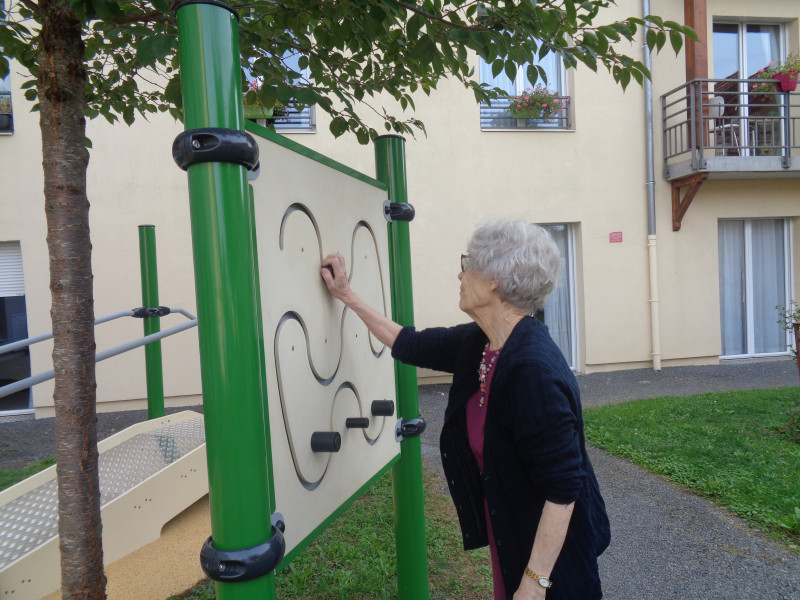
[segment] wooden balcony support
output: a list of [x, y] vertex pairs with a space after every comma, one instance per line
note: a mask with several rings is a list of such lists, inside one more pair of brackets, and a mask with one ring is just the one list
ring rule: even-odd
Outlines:
[[[672, 190], [672, 209], [673, 231], [680, 231], [682, 220], [701, 185], [708, 177], [708, 173], [698, 173], [671, 182]], [[687, 188], [681, 200], [681, 188]]]

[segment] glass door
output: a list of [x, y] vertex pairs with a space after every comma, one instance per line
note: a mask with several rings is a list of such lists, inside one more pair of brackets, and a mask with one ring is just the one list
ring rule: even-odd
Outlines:
[[[779, 150], [782, 145], [780, 119], [780, 96], [771, 92], [758, 94], [749, 89], [746, 83], [720, 81], [714, 84], [709, 100], [715, 96], [722, 98], [723, 104], [722, 120], [725, 125], [729, 125], [730, 145], [732, 149], [728, 154], [742, 155], [761, 154], [780, 154]], [[712, 78], [719, 80], [734, 80], [754, 78], [772, 63], [780, 62], [781, 53], [782, 29], [780, 25], [739, 22], [735, 23], [713, 23], [713, 46], [714, 52]]]
[[557, 286], [549, 297], [543, 310], [537, 313], [536, 317], [547, 325], [550, 334], [566, 359], [571, 368], [576, 369], [577, 360], [575, 338], [575, 322], [573, 248], [571, 229], [568, 224], [543, 225], [551, 234], [559, 249], [561, 256], [561, 264]]
[[789, 280], [788, 223], [782, 219], [760, 219], [756, 220], [720, 220], [719, 225], [719, 239], [720, 310], [722, 341], [722, 357], [744, 357], [788, 353], [789, 336], [779, 321], [778, 306], [789, 306]]

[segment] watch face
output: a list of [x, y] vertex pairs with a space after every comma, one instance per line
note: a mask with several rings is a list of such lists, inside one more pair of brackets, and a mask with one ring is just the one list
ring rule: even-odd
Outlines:
[[543, 577], [538, 580], [540, 585], [541, 586], [547, 588], [549, 587], [550, 583], [550, 581], [546, 578]]

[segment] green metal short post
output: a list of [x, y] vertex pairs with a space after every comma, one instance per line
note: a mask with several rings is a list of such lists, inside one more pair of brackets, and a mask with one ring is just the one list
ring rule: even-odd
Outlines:
[[[151, 225], [139, 225], [139, 234], [140, 264], [142, 293], [142, 306], [146, 308], [155, 308], [159, 306], [158, 276], [157, 269], [155, 227]], [[148, 409], [148, 420], [165, 416], [161, 341], [158, 340], [145, 345], [145, 357]], [[147, 336], [160, 331], [160, 317], [145, 317], [143, 321], [144, 335]]]
[[[203, 393], [209, 474], [209, 491], [213, 545], [220, 550], [240, 550], [266, 542], [271, 536], [270, 516], [274, 510], [267, 467], [266, 398], [262, 387], [261, 338], [258, 308], [251, 207], [246, 169], [234, 163], [209, 162], [191, 165], [188, 170]], [[182, 3], [177, 10], [185, 124], [187, 130], [208, 127], [244, 130], [237, 15], [219, 2]], [[274, 573], [248, 581], [216, 583], [218, 600], [275, 600]]]
[[[411, 437], [401, 441], [401, 458], [393, 468], [394, 502], [395, 510], [399, 600], [425, 600], [429, 598], [423, 480], [422, 473], [421, 441], [419, 437]], [[409, 223], [396, 220], [388, 225], [393, 320], [404, 326], [414, 325], [410, 256]], [[375, 140], [376, 178], [389, 185], [389, 198], [391, 202], [407, 203], [404, 138], [392, 135], [379, 137]], [[419, 417], [419, 404], [416, 368], [396, 362], [398, 419], [410, 419]]]

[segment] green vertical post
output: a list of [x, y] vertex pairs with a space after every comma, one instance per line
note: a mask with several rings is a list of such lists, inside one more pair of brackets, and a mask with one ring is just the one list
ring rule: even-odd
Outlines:
[[[209, 475], [209, 493], [213, 546], [221, 550], [239, 550], [265, 543], [271, 536], [270, 516], [274, 510], [267, 467], [266, 400], [262, 386], [261, 347], [252, 225], [253, 221], [246, 168], [234, 163], [212, 162], [189, 165], [188, 172], [202, 380]], [[185, 129], [211, 128], [244, 129], [237, 14], [217, 0], [181, 3], [177, 11]], [[216, 583], [217, 600], [275, 600], [274, 573], [248, 581]]]
[[[142, 306], [146, 308], [155, 308], [159, 306], [158, 276], [157, 267], [155, 229], [154, 225], [139, 225], [140, 266], [142, 294]], [[147, 391], [148, 419], [158, 418], [165, 415], [161, 340], [145, 345], [145, 358]], [[160, 331], [160, 318], [155, 316], [143, 318], [144, 336], [150, 335]]]
[[[401, 441], [401, 458], [393, 468], [394, 503], [396, 526], [399, 600], [425, 600], [429, 598], [421, 445], [420, 437], [410, 437]], [[402, 326], [412, 326], [414, 322], [410, 254], [409, 223], [402, 221], [395, 221], [388, 224], [392, 304], [392, 318]], [[375, 138], [376, 178], [389, 186], [388, 196], [391, 202], [407, 203], [404, 137], [388, 135]], [[395, 363], [398, 409], [398, 418], [405, 420], [419, 417], [419, 404], [416, 367]]]

